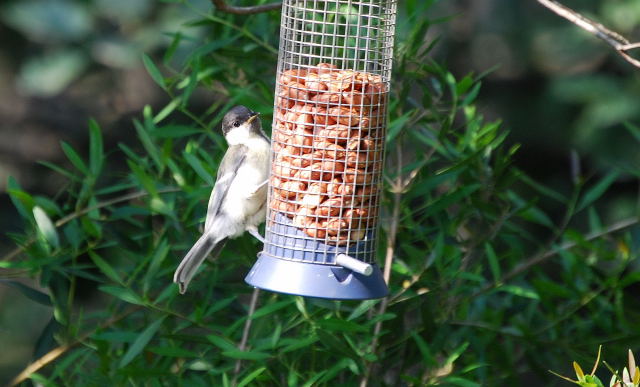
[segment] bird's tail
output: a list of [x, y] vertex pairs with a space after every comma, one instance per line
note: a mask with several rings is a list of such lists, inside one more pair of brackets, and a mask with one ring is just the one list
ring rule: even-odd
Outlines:
[[174, 274], [174, 282], [179, 285], [179, 291], [182, 295], [185, 293], [189, 284], [199, 267], [209, 254], [212, 253], [212, 259], [216, 258], [222, 249], [225, 243], [227, 238], [216, 241], [215, 237], [209, 233], [204, 233], [196, 242], [183, 259]]

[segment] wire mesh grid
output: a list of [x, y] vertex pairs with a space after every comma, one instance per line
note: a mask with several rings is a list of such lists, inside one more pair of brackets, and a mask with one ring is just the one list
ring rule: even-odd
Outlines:
[[365, 262], [373, 262], [377, 230], [388, 96], [395, 26], [396, 0], [351, 1], [347, 0], [288, 0], [283, 3], [278, 71], [274, 112], [272, 147], [265, 252], [274, 257], [315, 263], [334, 264], [336, 254], [343, 253]]

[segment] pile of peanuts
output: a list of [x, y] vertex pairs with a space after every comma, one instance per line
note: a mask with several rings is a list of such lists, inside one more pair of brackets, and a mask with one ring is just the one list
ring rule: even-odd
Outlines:
[[381, 174], [387, 90], [379, 75], [348, 70], [339, 70], [331, 64], [322, 63], [312, 68], [287, 70], [280, 74], [273, 133], [273, 159], [271, 181], [273, 189], [269, 208], [289, 217], [294, 225], [313, 238], [323, 239], [326, 244], [346, 245], [363, 239], [377, 218], [379, 183]]

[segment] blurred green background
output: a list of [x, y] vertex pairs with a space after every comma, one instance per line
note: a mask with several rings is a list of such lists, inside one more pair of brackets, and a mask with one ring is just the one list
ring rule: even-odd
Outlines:
[[[426, 16], [433, 20], [446, 19], [430, 28], [424, 45], [438, 41], [430, 56], [460, 78], [468, 73], [483, 74], [482, 87], [478, 100], [479, 109], [488, 121], [501, 120], [510, 133], [507, 142], [523, 144], [515, 157], [515, 164], [540, 182], [566, 194], [572, 186], [572, 170], [587, 176], [600, 176], [614, 166], [630, 172], [617, 181], [598, 205], [605, 224], [635, 213], [638, 202], [638, 174], [640, 163], [638, 144], [624, 127], [624, 122], [640, 123], [640, 71], [622, 60], [608, 46], [531, 1], [489, 0], [445, 0], [436, 2]], [[189, 30], [173, 61], [183, 61], [206, 31], [184, 26], [198, 12], [208, 12], [212, 7], [206, 0], [191, 1], [188, 5], [146, 0], [4, 0], [0, 5], [0, 191], [5, 192], [8, 176], [13, 176], [27, 192], [54, 197], [59, 194], [65, 180], [37, 162], [67, 163], [58, 143], [62, 140], [81, 150], [88, 148], [87, 121], [91, 116], [102, 125], [106, 150], [118, 143], [136, 143], [132, 121], [147, 104], [160, 110], [170, 99], [151, 79], [141, 61], [142, 52], [160, 60], [177, 30]], [[48, 323], [51, 311], [30, 301], [14, 288], [0, 285], [0, 384], [16, 375], [31, 358], [37, 336]], [[640, 2], [635, 0], [573, 1], [565, 3], [632, 39], [640, 39]], [[8, 195], [0, 193], [0, 251], [10, 252], [15, 246], [5, 234], [23, 229]], [[223, 95], [213, 89], [199, 88], [189, 101], [193, 111], [205, 111]], [[563, 208], [552, 202], [542, 204], [554, 220], [561, 217]], [[270, 55], [258, 66], [275, 74], [275, 56]], [[109, 168], [115, 171], [125, 166], [124, 160], [111, 157]], [[228, 58], [246, 66], [258, 65], [246, 58]], [[277, 36], [267, 36], [262, 38], [277, 45]], [[406, 11], [402, 9], [397, 22], [402, 23]]]

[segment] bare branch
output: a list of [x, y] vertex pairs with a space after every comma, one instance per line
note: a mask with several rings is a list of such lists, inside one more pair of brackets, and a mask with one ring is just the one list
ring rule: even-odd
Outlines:
[[63, 355], [68, 351], [81, 343], [88, 338], [98, 330], [106, 328], [116, 323], [132, 313], [142, 308], [140, 305], [135, 305], [126, 310], [121, 314], [115, 316], [101, 324], [94, 329], [80, 336], [70, 343], [62, 345], [53, 349], [29, 365], [14, 378], [8, 385], [12, 387], [17, 385], [28, 379], [31, 375]]
[[[243, 333], [241, 340], [238, 346], [238, 348], [241, 352], [246, 350], [254, 313], [256, 308], [260, 292], [259, 288], [254, 288], [250, 302], [247, 319], [244, 326]], [[234, 374], [232, 384], [232, 386], [236, 386], [236, 381], [240, 371], [242, 362], [240, 358], [236, 362], [234, 369]]]
[[[118, 203], [132, 200], [144, 197], [149, 196], [149, 192], [145, 191], [138, 191], [130, 193], [118, 197], [100, 202], [95, 205], [84, 208], [70, 214], [69, 214], [55, 222], [55, 227], [58, 228], [73, 220], [82, 216], [92, 211], [113, 205]], [[22, 253], [25, 249], [36, 241], [36, 237], [32, 236], [20, 246], [19, 246], [4, 256], [0, 260], [4, 262], [9, 262]], [[158, 193], [168, 193], [179, 192], [181, 188], [172, 187], [158, 190]]]
[[228, 5], [225, 0], [211, 0], [216, 9], [222, 12], [234, 14], [244, 15], [260, 13], [280, 9], [282, 5], [281, 2], [277, 2], [260, 5], [252, 6], [240, 7], [236, 6]]
[[640, 69], [640, 61], [630, 56], [627, 52], [633, 49], [640, 48], [640, 42], [636, 43], [631, 43], [625, 38], [619, 34], [594, 21], [563, 5], [554, 0], [536, 0], [542, 5], [562, 17], [575, 24], [586, 31], [603, 40], [612, 47], [627, 61]]
[[[525, 260], [519, 265], [514, 268], [503, 276], [498, 283], [491, 283], [480, 289], [471, 295], [471, 299], [490, 290], [494, 289], [520, 274], [539, 264], [544, 262], [563, 251], [568, 250], [577, 246], [578, 242], [566, 242], [558, 246], [549, 250], [541, 252]], [[635, 225], [640, 223], [640, 217], [632, 217], [612, 224], [601, 231], [591, 233], [586, 235], [583, 241], [592, 241]]]

